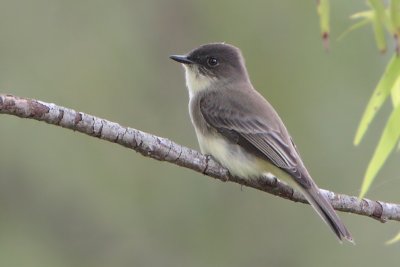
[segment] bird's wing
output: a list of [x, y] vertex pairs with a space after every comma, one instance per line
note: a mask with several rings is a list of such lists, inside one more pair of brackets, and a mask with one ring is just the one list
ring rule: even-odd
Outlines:
[[[308, 201], [325, 222], [326, 222], [340, 239], [344, 238], [352, 242], [352, 238], [345, 226], [335, 212], [330, 203], [318, 188], [312, 180], [304, 166], [293, 142], [282, 122], [272, 107], [260, 97], [249, 99], [249, 96], [234, 90], [235, 97], [223, 95], [219, 93], [205, 94], [200, 101], [200, 110], [206, 122], [213, 128], [221, 134], [232, 141], [245, 148], [251, 153], [256, 154], [265, 158], [291, 175]], [[219, 103], [224, 103], [222, 107]]]
[[[254, 109], [245, 106], [247, 101], [243, 101], [243, 98], [229, 97], [216, 93], [210, 93], [203, 96], [200, 102], [200, 110], [206, 122], [219, 133], [237, 144], [242, 146], [252, 153], [265, 158], [278, 167], [284, 170], [293, 176], [301, 184], [308, 181], [302, 181], [302, 176], [304, 175], [300, 157], [293, 145], [291, 139], [279, 118], [274, 116], [268, 116], [268, 110], [264, 110], [264, 112], [253, 112]], [[266, 109], [271, 109], [272, 115], [276, 114], [271, 105], [263, 108]], [[219, 103], [225, 103], [222, 107]]]

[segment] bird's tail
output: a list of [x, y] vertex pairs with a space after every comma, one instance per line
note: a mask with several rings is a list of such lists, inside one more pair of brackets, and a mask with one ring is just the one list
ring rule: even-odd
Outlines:
[[313, 183], [310, 188], [305, 188], [300, 186], [301, 190], [304, 194], [307, 200], [316, 211], [319, 215], [330, 227], [340, 240], [346, 239], [348, 242], [354, 243], [353, 239], [351, 235], [339, 217], [326, 197], [322, 193], [318, 187]]

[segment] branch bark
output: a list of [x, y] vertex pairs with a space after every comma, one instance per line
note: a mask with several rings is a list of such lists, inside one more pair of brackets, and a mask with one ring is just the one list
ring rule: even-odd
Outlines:
[[[90, 136], [116, 143], [140, 153], [144, 156], [158, 160], [172, 163], [179, 166], [187, 168], [222, 181], [228, 181], [233, 182], [269, 193], [295, 202], [308, 203], [302, 195], [277, 179], [263, 176], [256, 179], [249, 180], [230, 175], [228, 171], [210, 157], [203, 155], [196, 151], [178, 144], [166, 138], [160, 137], [131, 128], [122, 126], [120, 124], [67, 108], [37, 100], [8, 95], [0, 94], [0, 113], [37, 120], [83, 133]], [[358, 199], [357, 197], [340, 194], [322, 189], [336, 210], [367, 216], [383, 222], [390, 220], [400, 221], [400, 205], [367, 199]]]

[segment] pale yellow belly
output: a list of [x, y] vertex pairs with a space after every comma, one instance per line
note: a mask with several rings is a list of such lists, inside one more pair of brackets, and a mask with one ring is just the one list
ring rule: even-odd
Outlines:
[[209, 135], [206, 139], [202, 134], [197, 134], [200, 147], [202, 153], [211, 155], [221, 164], [228, 169], [231, 174], [245, 178], [254, 178], [263, 175], [272, 175], [287, 182], [291, 182], [290, 175], [285, 172], [268, 161], [250, 154], [238, 145], [233, 144], [221, 137], [213, 135]]

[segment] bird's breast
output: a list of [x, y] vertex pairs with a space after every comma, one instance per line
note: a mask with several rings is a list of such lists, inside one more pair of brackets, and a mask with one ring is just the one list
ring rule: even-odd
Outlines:
[[200, 148], [203, 154], [207, 154], [213, 156], [218, 162], [229, 170], [231, 174], [242, 177], [246, 178], [257, 177], [261, 175], [266, 172], [266, 162], [244, 150], [245, 149], [238, 145], [231, 142], [218, 134], [203, 135], [202, 133], [196, 130], [196, 132]]
[[202, 153], [213, 156], [219, 163], [229, 170], [232, 175], [248, 178], [257, 177], [264, 174], [271, 174], [277, 177], [286, 179], [287, 174], [277, 167], [272, 164], [267, 160], [259, 157], [251, 153], [244, 148], [224, 137], [213, 128], [208, 125], [203, 116], [200, 109], [200, 102], [203, 92], [198, 92], [190, 97], [189, 108], [190, 117], [195, 130], [199, 145]]

